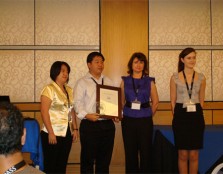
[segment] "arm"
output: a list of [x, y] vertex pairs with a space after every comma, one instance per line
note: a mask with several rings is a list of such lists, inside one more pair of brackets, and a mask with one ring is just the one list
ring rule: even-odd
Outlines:
[[121, 89], [121, 96], [122, 108], [123, 110], [125, 103], [125, 99], [124, 86], [124, 82], [122, 79], [120, 87]]
[[50, 120], [49, 109], [51, 105], [52, 101], [47, 97], [43, 95], [41, 97], [41, 116], [44, 124], [48, 132], [49, 145], [50, 144], [56, 144], [57, 142], [56, 137], [53, 131], [52, 125]]
[[200, 93], [199, 98], [201, 106], [203, 109], [204, 103], [205, 93], [206, 83], [206, 79], [204, 76], [204, 80], [203, 78], [200, 88]]
[[172, 76], [170, 80], [170, 96], [171, 108], [173, 116], [174, 114], [174, 110], [176, 102], [176, 96], [177, 98], [176, 93], [176, 85], [174, 80], [174, 76]]
[[72, 118], [72, 122], [74, 130], [73, 139], [73, 141], [77, 141], [79, 135], [78, 134], [78, 129], [76, 117], [77, 117], [75, 112], [73, 107], [71, 111]]
[[85, 105], [85, 101], [87, 96], [85, 96], [87, 92], [84, 90], [86, 90], [86, 86], [85, 86], [86, 84], [85, 83], [82, 87], [81, 82], [77, 82], [77, 83], [74, 89], [74, 100], [75, 110], [77, 113], [77, 117], [80, 119], [84, 119], [84, 118], [89, 120], [92, 121], [97, 121], [99, 117], [100, 116], [96, 113], [88, 113], [85, 108], [86, 107]]
[[159, 100], [159, 99], [156, 86], [153, 80], [151, 83], [151, 97], [152, 107], [151, 105], [153, 116], [154, 116], [156, 112], [158, 106]]
[[73, 93], [74, 91], [73, 97], [74, 95], [74, 103], [75, 111], [77, 112], [77, 116], [79, 119], [83, 119], [87, 113], [84, 109], [84, 92], [82, 87], [79, 83], [78, 81], [74, 88], [74, 89]]

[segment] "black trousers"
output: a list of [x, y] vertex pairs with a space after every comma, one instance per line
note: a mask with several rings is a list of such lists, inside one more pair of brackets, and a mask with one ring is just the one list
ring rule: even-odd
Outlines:
[[153, 122], [152, 117], [142, 118], [132, 118], [125, 116], [124, 116], [122, 120], [122, 132], [124, 144], [125, 154], [125, 165], [126, 173], [144, 173], [150, 173], [152, 170], [151, 158], [152, 156], [152, 150], [153, 128]]
[[[94, 122], [86, 120], [82, 120], [80, 126], [80, 131], [81, 153], [81, 173], [102, 173], [104, 174], [109, 173], [109, 167], [112, 155], [113, 148], [114, 142], [115, 130], [115, 126], [112, 120], [108, 120], [98, 121]], [[94, 166], [95, 163], [95, 168]]]
[[41, 131], [42, 145], [43, 149], [44, 161], [44, 172], [48, 174], [66, 174], [66, 167], [68, 159], [72, 144], [72, 138], [69, 127], [68, 127], [66, 135], [66, 137], [61, 137], [57, 136], [57, 144], [53, 145], [48, 143], [48, 133]]

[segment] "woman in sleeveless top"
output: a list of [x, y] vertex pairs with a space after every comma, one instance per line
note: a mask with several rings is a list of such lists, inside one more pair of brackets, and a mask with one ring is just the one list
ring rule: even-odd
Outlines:
[[[129, 75], [122, 78], [121, 88], [122, 92], [123, 111], [122, 128], [122, 132], [124, 144], [125, 154], [125, 163], [126, 173], [149, 173], [151, 170], [151, 152], [152, 146], [153, 126], [153, 122], [152, 117], [155, 113], [158, 105], [158, 96], [155, 84], [155, 79], [148, 76], [147, 61], [146, 56], [142, 53], [134, 53], [130, 59], [128, 65], [128, 71]], [[151, 106], [149, 105], [151, 100]]]
[[196, 62], [196, 51], [192, 48], [185, 48], [179, 55], [178, 69], [178, 73], [174, 73], [170, 81], [170, 97], [173, 116], [172, 126], [174, 135], [175, 145], [178, 150], [178, 165], [179, 173], [198, 173], [198, 169], [199, 149], [203, 148], [203, 137], [205, 126], [203, 115], [203, 109], [205, 93], [206, 81], [205, 76], [201, 73], [196, 72], [194, 69]]

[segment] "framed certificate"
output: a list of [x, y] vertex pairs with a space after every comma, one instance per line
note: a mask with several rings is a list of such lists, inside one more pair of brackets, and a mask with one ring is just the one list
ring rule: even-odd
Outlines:
[[114, 117], [121, 119], [121, 88], [104, 85], [97, 85], [96, 106], [96, 111], [101, 117], [108, 118], [116, 118]]

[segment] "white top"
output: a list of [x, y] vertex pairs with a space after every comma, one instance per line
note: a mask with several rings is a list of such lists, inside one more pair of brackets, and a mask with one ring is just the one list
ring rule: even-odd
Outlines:
[[103, 83], [104, 85], [113, 86], [113, 84], [111, 80], [107, 77], [103, 75], [97, 80], [88, 72], [87, 74], [76, 82], [74, 89], [74, 104], [75, 110], [79, 119], [84, 119], [84, 117], [88, 114], [92, 113], [96, 113], [96, 83], [92, 80], [94, 79], [98, 84], [102, 84], [102, 80], [103, 78]]

